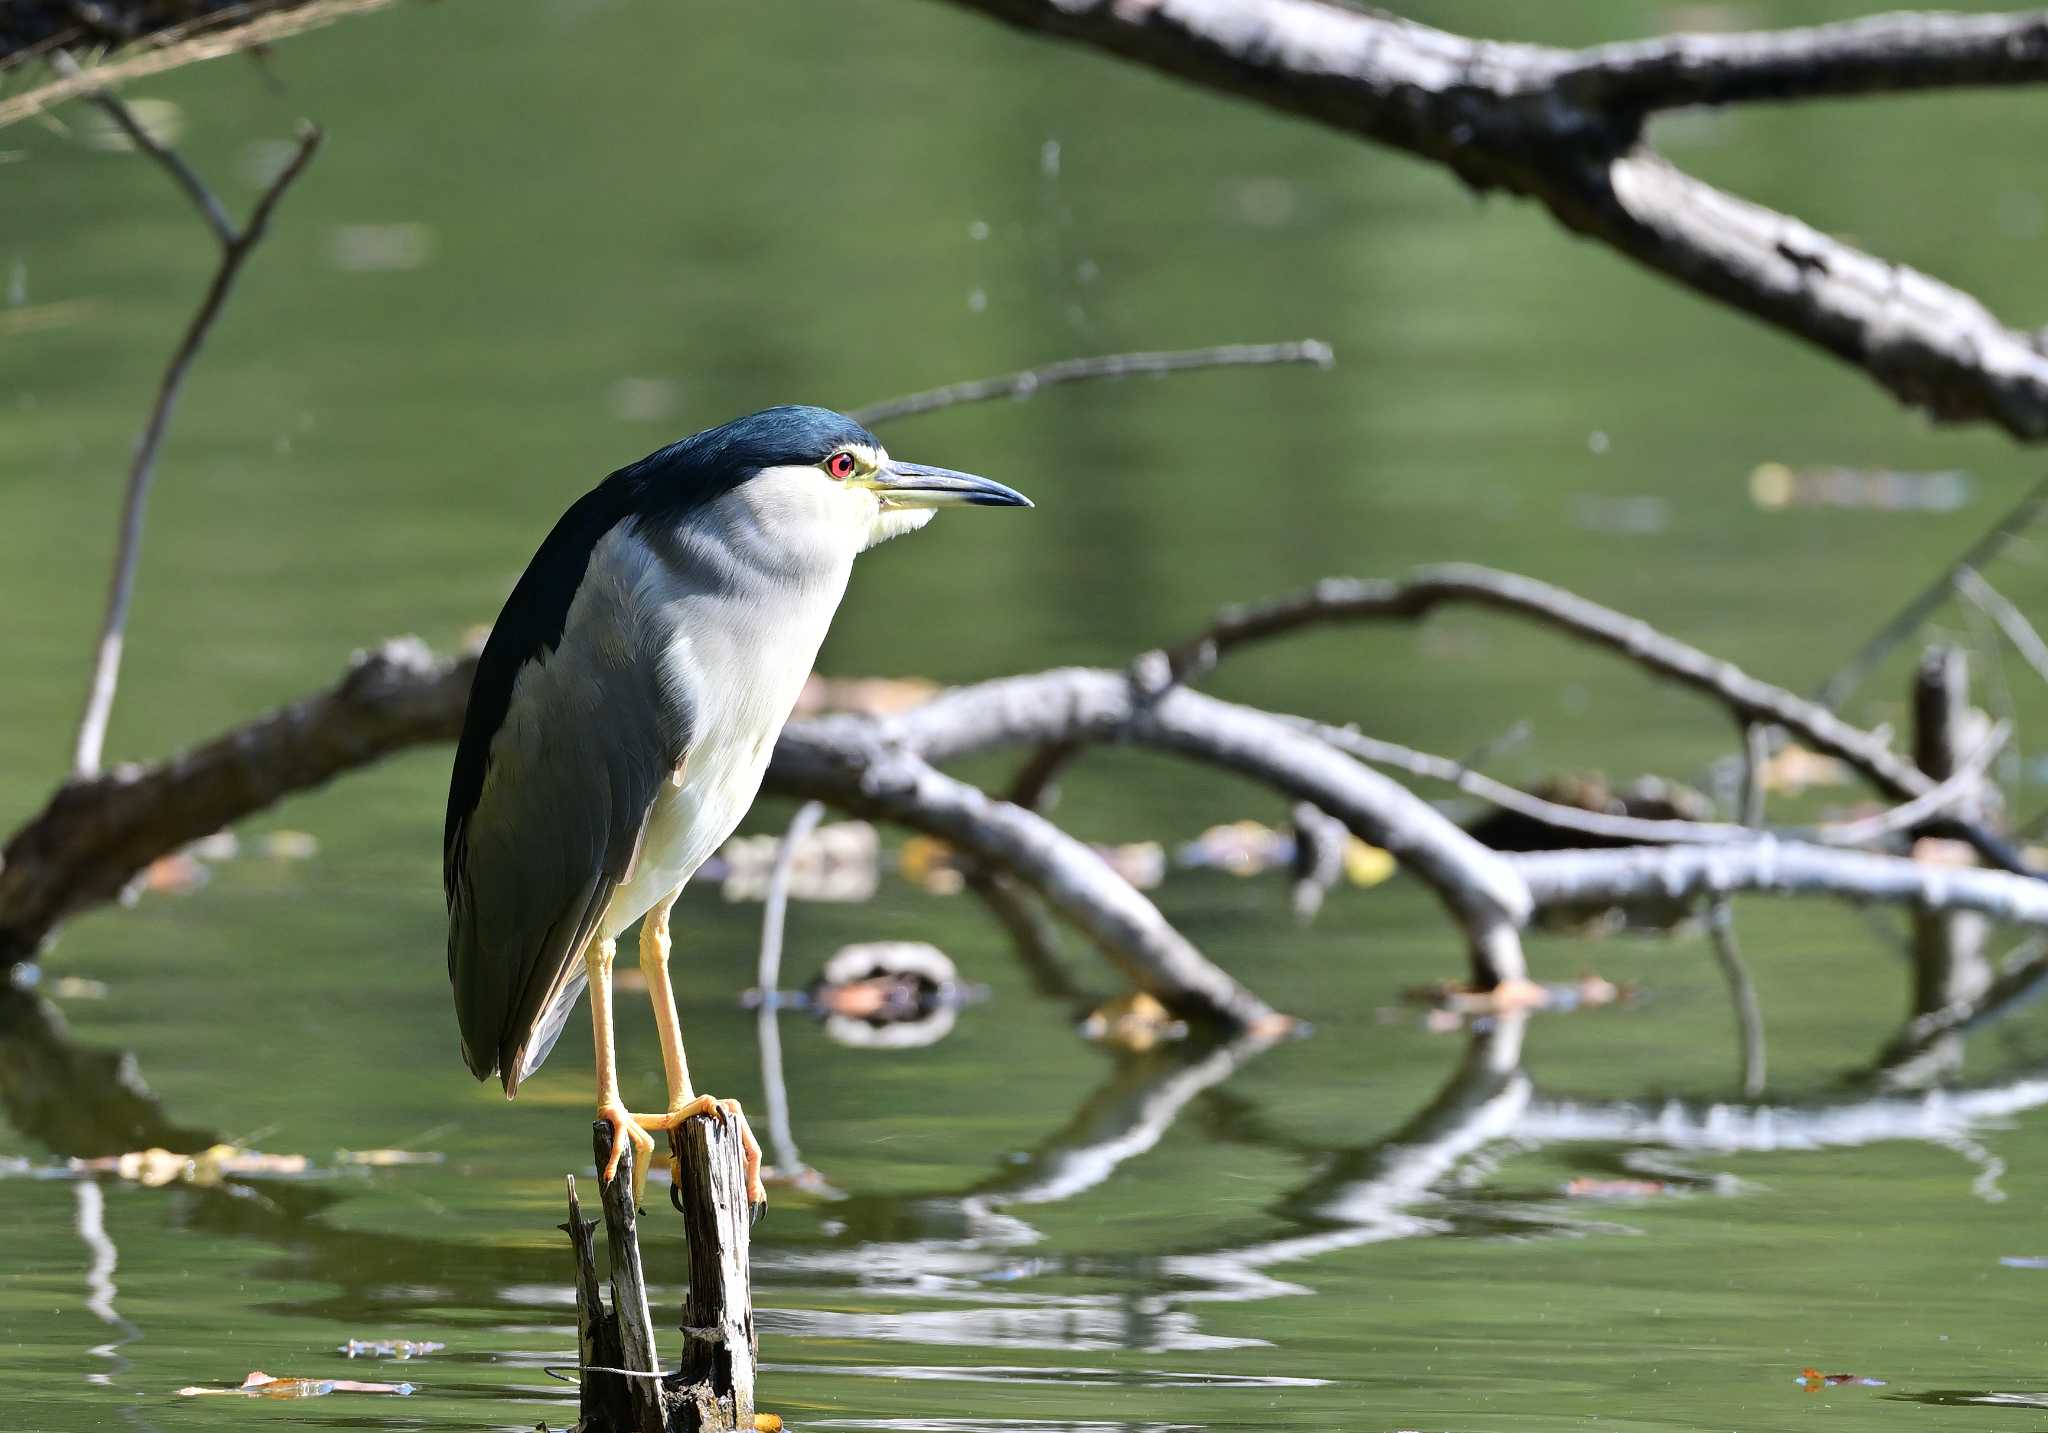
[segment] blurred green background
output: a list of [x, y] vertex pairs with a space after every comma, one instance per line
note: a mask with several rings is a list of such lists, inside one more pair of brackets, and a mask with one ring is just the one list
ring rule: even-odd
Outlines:
[[[844, 405], [1075, 354], [1316, 336], [1335, 346], [1335, 370], [1258, 369], [1089, 386], [903, 422], [882, 434], [899, 455], [988, 472], [1038, 500], [1028, 520], [951, 519], [863, 560], [822, 669], [960, 681], [1061, 663], [1112, 663], [1199, 625], [1218, 603], [1448, 558], [1506, 565], [1620, 607], [1792, 689], [1809, 690], [2037, 476], [2038, 461], [1990, 432], [1933, 430], [1852, 371], [1424, 166], [921, 0], [443, 4], [403, 4], [278, 47], [134, 85], [239, 212], [273, 170], [301, 114], [330, 133], [204, 351], [162, 459], [109, 758], [158, 755], [332, 679], [351, 650], [408, 630], [446, 649], [489, 618], [551, 521], [601, 474], [681, 434], [774, 401]], [[1413, 885], [1340, 892], [1306, 932], [1288, 919], [1283, 881], [1176, 875], [1155, 896], [1206, 952], [1316, 1029], [1194, 1098], [1156, 1142], [1060, 1203], [1006, 1203], [991, 1182], [1039, 1168], [1089, 1091], [1180, 1069], [1172, 1056], [1122, 1064], [1071, 1035], [1072, 1005], [1035, 994], [980, 907], [886, 881], [877, 901], [793, 912], [791, 981], [852, 939], [931, 939], [993, 992], [931, 1051], [857, 1053], [783, 1022], [797, 1139], [846, 1201], [782, 1194], [759, 1233], [765, 1404], [813, 1427], [927, 1429], [1773, 1427], [1916, 1417], [1900, 1400], [1987, 1389], [2044, 1400], [2033, 1269], [2048, 1144], [2037, 1018], [1979, 1037], [1967, 1076], [2003, 1088], [2004, 1120], [1868, 1115], [1854, 1139], [1656, 1153], [1652, 1136], [1515, 1134], [1518, 1100], [1411, 1189], [1389, 1174], [1367, 1219], [1307, 1207], [1297, 1190], [1403, 1126], [1460, 1065], [1464, 1036], [1427, 1033], [1398, 993], [1462, 968], [1454, 935]], [[574, 1361], [559, 1175], [581, 1165], [589, 1038], [577, 1025], [516, 1106], [463, 1076], [446, 997], [437, 848], [449, 752], [428, 749], [356, 775], [250, 825], [314, 833], [317, 860], [233, 862], [202, 891], [79, 919], [44, 967], [106, 988], [61, 1004], [81, 1042], [127, 1051], [176, 1117], [278, 1152], [417, 1145], [446, 1164], [208, 1191], [54, 1179], [50, 1150], [1, 1128], [13, 1215], [0, 1223], [0, 1397], [19, 1427], [217, 1427], [229, 1422], [520, 1428], [573, 1421], [573, 1395], [539, 1366]], [[0, 581], [10, 658], [0, 690], [0, 798], [18, 815], [42, 801], [68, 754], [128, 456], [162, 366], [212, 267], [208, 236], [166, 179], [78, 106], [0, 133]], [[1682, 166], [1968, 288], [2017, 325], [2040, 320], [2048, 118], [2024, 90], [1671, 116], [1654, 137]], [[1498, 775], [1700, 773], [1735, 745], [1722, 715], [1619, 665], [1500, 619], [1452, 613], [1420, 629], [1327, 632], [1234, 659], [1211, 689], [1456, 755], [1529, 722]], [[1635, 981], [1635, 1006], [1535, 1021], [1526, 1068], [1541, 1101], [1733, 1097], [1732, 1017], [1697, 932], [1658, 941], [1537, 940], [1538, 974]], [[1739, 915], [1772, 1032], [1772, 1101], [1840, 1101], [1904, 1009], [1907, 975], [1885, 924], [1839, 908], [1743, 902]], [[1184, 841], [1213, 821], [1285, 818], [1274, 796], [1140, 756], [1095, 754], [1068, 781], [1060, 819], [1091, 839]], [[686, 1026], [703, 1087], [759, 1102], [754, 1032], [732, 997], [750, 978], [757, 912], [697, 889], [677, 917]], [[1576, 45], [1684, 26], [1796, 24], [1861, 13], [1847, 4], [1673, 6], [1443, 2], [1406, 13], [1461, 31]], [[432, 1338], [449, 1349], [391, 1370], [421, 1392], [258, 1407], [171, 1395], [246, 1374], [374, 1377], [332, 1353], [348, 1337]], [[1760, 506], [1751, 475], [1766, 464], [1910, 473], [1909, 503]], [[1980, 694], [2021, 718], [2020, 753], [2000, 768], [2022, 813], [2044, 799], [2027, 749], [2034, 680], [1957, 610], [1935, 628], [1976, 648]], [[1592, 1210], [1558, 1192], [1575, 1176], [1655, 1178], [1664, 1194]], [[2048, 603], [2048, 564], [2022, 542], [1993, 575], [2028, 613]], [[1907, 651], [1857, 695], [1856, 720], [1902, 723]], [[627, 1004], [628, 1099], [659, 1093], [653, 1033]], [[1807, 1394], [1793, 1380], [1807, 1363], [1888, 1380]], [[1074, 938], [1073, 966], [1100, 995], [1116, 985]], [[1778, 810], [1811, 816], [1854, 795], [1839, 789]]]

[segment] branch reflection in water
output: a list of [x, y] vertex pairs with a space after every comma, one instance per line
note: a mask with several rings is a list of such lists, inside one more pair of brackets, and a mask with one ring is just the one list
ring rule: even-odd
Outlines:
[[[1596, 1233], [1621, 1229], [1613, 1203], [1593, 1215], [1567, 1199], [1483, 1200], [1478, 1195], [1505, 1154], [1545, 1146], [1592, 1146], [1668, 1174], [1669, 1156], [1808, 1151], [1912, 1140], [1954, 1151], [1979, 1166], [1978, 1195], [1996, 1198], [1997, 1160], [1978, 1141], [1987, 1125], [2048, 1104], [2048, 1065], [2027, 1066], [1993, 1081], [1924, 1093], [1876, 1092], [1781, 1104], [1585, 1099], [1543, 1095], [1521, 1060], [1526, 1015], [1501, 1015], [1476, 1026], [1454, 1070], [1429, 1101], [1390, 1136], [1355, 1145], [1314, 1143], [1267, 1127], [1255, 1102], [1223, 1096], [1223, 1086], [1276, 1043], [1259, 1035], [1160, 1044], [1138, 1054], [1105, 1047], [1106, 1075], [1060, 1128], [995, 1174], [963, 1188], [873, 1195], [855, 1190], [816, 1209], [823, 1240], [767, 1244], [756, 1252], [762, 1330], [775, 1338], [998, 1349], [1175, 1352], [1227, 1349], [1257, 1342], [1204, 1329], [1202, 1307], [1314, 1292], [1280, 1274], [1349, 1248], [1445, 1233]], [[172, 1185], [151, 1195], [172, 1201], [171, 1220], [200, 1236], [249, 1238], [273, 1249], [247, 1277], [281, 1290], [313, 1283], [332, 1292], [288, 1305], [290, 1313], [367, 1324], [421, 1319], [453, 1306], [476, 1310], [544, 1345], [498, 1357], [515, 1368], [559, 1360], [570, 1294], [553, 1246], [334, 1228], [326, 1217], [354, 1182], [262, 1180], [259, 1199], [242, 1189]], [[1184, 1118], [1226, 1145], [1249, 1145], [1314, 1165], [1314, 1175], [1267, 1206], [1262, 1236], [1228, 1246], [1112, 1255], [1060, 1253], [1035, 1224], [1036, 1213], [1127, 1176]], [[6, 1041], [4, 1104], [38, 1138], [34, 1092], [66, 1079], [91, 1117], [76, 1128], [178, 1130], [148, 1101], [149, 1123], [137, 1125], [140, 1083], [129, 1062], [78, 1048], [33, 1000], [6, 1006], [22, 1037]], [[1044, 1376], [1138, 1384], [1215, 1375], [1060, 1367]], [[106, 1262], [93, 1237], [97, 1187], [80, 1197], [78, 1231]], [[781, 1341], [767, 1369], [802, 1370], [803, 1345]], [[1749, 1186], [1725, 1177], [1703, 1185], [1736, 1198]], [[855, 1358], [828, 1371], [859, 1375], [880, 1362]], [[106, 1281], [94, 1284], [94, 1313], [111, 1312]]]

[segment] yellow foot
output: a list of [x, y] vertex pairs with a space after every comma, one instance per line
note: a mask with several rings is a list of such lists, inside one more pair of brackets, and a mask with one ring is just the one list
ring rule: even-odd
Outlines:
[[644, 1120], [647, 1129], [664, 1129], [670, 1132], [670, 1165], [672, 1177], [680, 1183], [680, 1159], [677, 1152], [675, 1134], [688, 1119], [702, 1114], [735, 1121], [744, 1154], [747, 1197], [757, 1217], [767, 1198], [760, 1177], [762, 1158], [761, 1151], [738, 1100], [729, 1099], [720, 1100], [706, 1095], [699, 1095], [662, 1115]]
[[645, 1183], [654, 1145], [653, 1139], [647, 1132], [644, 1121], [628, 1112], [622, 1103], [608, 1103], [599, 1105], [597, 1117], [613, 1126], [613, 1135], [610, 1154], [601, 1176], [601, 1183], [608, 1184], [616, 1177], [625, 1141], [630, 1142], [635, 1152], [632, 1169], [634, 1207], [643, 1207]]

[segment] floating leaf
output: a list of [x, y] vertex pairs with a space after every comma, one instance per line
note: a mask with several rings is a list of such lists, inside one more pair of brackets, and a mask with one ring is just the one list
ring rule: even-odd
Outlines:
[[74, 1161], [73, 1167], [89, 1172], [106, 1173], [153, 1188], [181, 1182], [202, 1186], [218, 1185], [225, 1177], [268, 1176], [298, 1176], [311, 1172], [311, 1161], [304, 1155], [275, 1155], [218, 1143], [200, 1153], [180, 1153], [156, 1147], [115, 1156]]
[[1591, 1199], [1620, 1199], [1651, 1197], [1667, 1193], [1670, 1188], [1662, 1181], [1642, 1179], [1577, 1177], [1569, 1181], [1562, 1190], [1567, 1197]]
[[1347, 839], [1343, 859], [1344, 877], [1353, 885], [1368, 888], [1381, 884], [1392, 877], [1398, 869], [1397, 861], [1391, 853], [1354, 836]]
[[1805, 1392], [1814, 1392], [1826, 1387], [1849, 1385], [1876, 1387], [1886, 1386], [1883, 1380], [1842, 1373], [1824, 1374], [1814, 1367], [1805, 1367], [1796, 1381]]
[[266, 834], [262, 841], [262, 853], [266, 858], [274, 861], [289, 862], [310, 860], [318, 854], [319, 847], [317, 838], [310, 833], [293, 830], [276, 830]]
[[1155, 996], [1139, 991], [1111, 1000], [1087, 1016], [1080, 1024], [1081, 1033], [1087, 1038], [1136, 1052], [1143, 1052], [1164, 1041], [1183, 1039], [1188, 1032], [1188, 1024], [1176, 1018]]
[[413, 1384], [334, 1379], [280, 1378], [255, 1370], [238, 1386], [230, 1388], [195, 1385], [177, 1389], [178, 1395], [186, 1397], [215, 1395], [289, 1399], [327, 1396], [339, 1392], [348, 1392], [408, 1396], [416, 1390]]
[[1767, 792], [1796, 795], [1810, 787], [1843, 785], [1851, 778], [1848, 767], [1839, 758], [1814, 752], [1794, 744], [1788, 744], [1768, 758], [1761, 769], [1762, 785]]
[[371, 1149], [358, 1151], [338, 1150], [334, 1158], [338, 1164], [377, 1167], [420, 1165], [437, 1165], [445, 1162], [446, 1156], [443, 1152], [390, 1149]]

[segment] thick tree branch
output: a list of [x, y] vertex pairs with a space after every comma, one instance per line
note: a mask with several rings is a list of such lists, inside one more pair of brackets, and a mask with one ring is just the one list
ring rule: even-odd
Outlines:
[[183, 753], [147, 766], [120, 766], [100, 775], [68, 781], [55, 792], [47, 806], [11, 838], [0, 858], [0, 966], [31, 958], [49, 932], [71, 913], [114, 898], [152, 861], [292, 795], [414, 744], [455, 739], [473, 675], [475, 658], [439, 659], [417, 640], [406, 637], [357, 656], [337, 685], [250, 721]]
[[1895, 857], [1830, 849], [1766, 837], [1747, 846], [1682, 846], [1560, 851], [1508, 855], [1504, 858], [1528, 886], [1538, 909], [1604, 907], [1647, 901], [1666, 902], [1740, 894], [1816, 895], [1904, 906], [1923, 911], [1974, 911], [2002, 922], [2048, 927], [2048, 882], [1980, 868], [1948, 868]]
[[2048, 354], [1960, 290], [1837, 241], [1792, 218], [1727, 194], [1676, 169], [1640, 141], [1642, 114], [1671, 105], [2040, 81], [2048, 75], [2043, 15], [1979, 18], [1899, 16], [1769, 35], [1676, 38], [1582, 52], [1477, 41], [1372, 12], [1307, 0], [951, 0], [1017, 27], [1071, 41], [1442, 164], [1475, 189], [1502, 189], [1541, 202], [1561, 223], [1702, 294], [1745, 311], [1862, 369], [1902, 401], [1944, 421], [1992, 421], [2023, 440], [2048, 437]]
[[1159, 912], [1154, 904], [1113, 870], [1099, 853], [1035, 813], [999, 800], [936, 770], [906, 750], [877, 747], [873, 742], [813, 741], [811, 730], [791, 727], [778, 746], [766, 789], [823, 801], [864, 816], [891, 821], [943, 839], [985, 865], [1014, 873], [1093, 939], [1136, 984], [1170, 1004], [1184, 1008], [1192, 1003], [1246, 1028], [1278, 1030], [1291, 1023], [1201, 955]]

